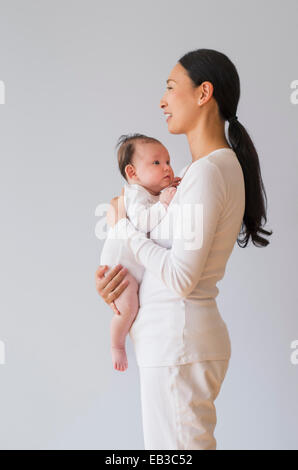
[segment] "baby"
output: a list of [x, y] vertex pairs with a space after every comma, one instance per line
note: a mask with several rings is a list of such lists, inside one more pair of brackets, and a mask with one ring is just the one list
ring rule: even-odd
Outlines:
[[[150, 239], [150, 233], [160, 222], [167, 212], [167, 208], [174, 196], [181, 178], [175, 177], [170, 164], [170, 159], [167, 149], [156, 139], [140, 134], [133, 134], [129, 136], [124, 135], [120, 137], [117, 144], [118, 148], [118, 163], [120, 171], [126, 182], [124, 188], [124, 203], [127, 216], [136, 229], [145, 233]], [[128, 286], [114, 302], [114, 307], [120, 314], [115, 313], [111, 322], [111, 350], [114, 369], [124, 372], [128, 366], [125, 344], [126, 337], [139, 310], [139, 300], [138, 295], [139, 285], [143, 277], [144, 267], [136, 261], [133, 253], [124, 248], [123, 241], [112, 236], [113, 228], [110, 227], [101, 253], [100, 264], [112, 267], [120, 263], [128, 270], [124, 279], [129, 281]]]

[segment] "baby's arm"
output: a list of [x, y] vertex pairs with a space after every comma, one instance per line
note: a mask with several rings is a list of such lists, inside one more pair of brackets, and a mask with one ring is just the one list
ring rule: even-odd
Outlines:
[[167, 202], [163, 203], [162, 201], [158, 201], [157, 203], [145, 206], [135, 203], [130, 205], [129, 209], [127, 210], [127, 214], [130, 220], [137, 230], [141, 231], [144, 233], [151, 232], [157, 224], [158, 225], [167, 212]]
[[181, 178], [179, 177], [175, 177], [171, 185], [163, 190], [162, 191], [159, 197], [159, 201], [154, 204], [147, 203], [149, 202], [145, 200], [142, 201], [138, 196], [138, 199], [132, 200], [127, 209], [127, 214], [129, 219], [135, 227], [136, 229], [145, 233], [151, 232], [160, 222], [167, 212], [167, 208], [175, 194], [178, 185], [179, 185]]
[[176, 187], [169, 187], [165, 189], [164, 189], [159, 198], [160, 202], [167, 208], [175, 194], [177, 189]]

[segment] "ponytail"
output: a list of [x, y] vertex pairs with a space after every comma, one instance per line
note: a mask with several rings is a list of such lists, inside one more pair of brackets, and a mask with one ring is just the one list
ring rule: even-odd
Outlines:
[[267, 209], [267, 200], [266, 193], [262, 179], [258, 155], [254, 145], [248, 133], [243, 125], [237, 119], [231, 119], [229, 123], [228, 134], [230, 143], [237, 156], [243, 172], [245, 184], [245, 210], [239, 237], [238, 236], [237, 242], [240, 247], [246, 247], [251, 236], [253, 244], [259, 247], [263, 247], [268, 245], [269, 241], [261, 235], [271, 236], [273, 232], [261, 228], [267, 221], [266, 213]]

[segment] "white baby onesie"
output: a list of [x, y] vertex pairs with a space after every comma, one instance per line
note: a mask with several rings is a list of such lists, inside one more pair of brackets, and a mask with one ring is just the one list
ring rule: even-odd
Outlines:
[[[161, 221], [167, 212], [166, 207], [159, 200], [159, 195], [155, 196], [139, 184], [131, 184], [125, 183], [124, 188], [124, 203], [128, 219], [129, 219], [136, 229], [145, 233], [150, 239], [150, 233]], [[135, 256], [131, 250], [126, 248], [123, 239], [115, 237], [114, 227], [110, 227], [101, 252], [100, 265], [107, 265], [111, 268], [118, 264], [127, 268], [129, 273], [134, 276], [139, 284], [142, 280], [145, 267], [136, 261]]]

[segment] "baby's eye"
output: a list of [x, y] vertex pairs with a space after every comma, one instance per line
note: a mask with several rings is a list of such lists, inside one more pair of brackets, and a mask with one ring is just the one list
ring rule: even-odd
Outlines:
[[152, 162], [155, 163], [157, 162], [159, 165], [159, 161], [155, 160], [157, 161]]
[[169, 160], [167, 163], [170, 165], [170, 164]]

